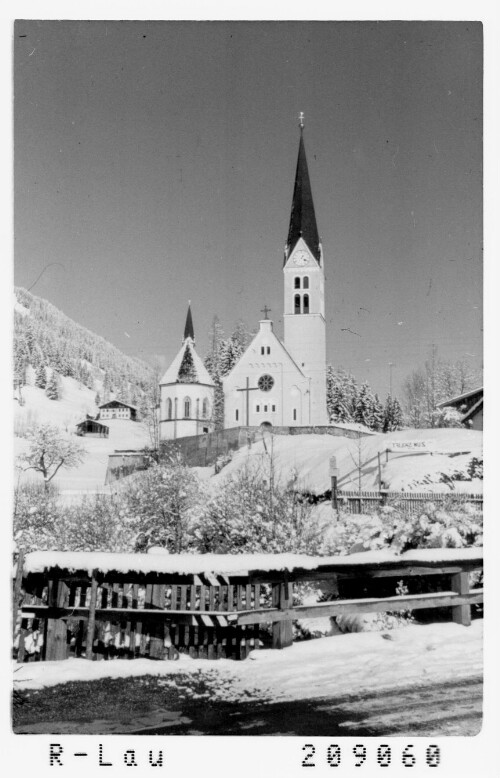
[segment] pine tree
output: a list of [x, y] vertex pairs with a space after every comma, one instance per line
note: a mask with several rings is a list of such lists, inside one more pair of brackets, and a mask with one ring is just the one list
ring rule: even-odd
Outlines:
[[101, 398], [99, 392], [96, 392], [95, 399], [96, 400], [94, 400], [97, 407], [99, 407], [101, 403]]
[[373, 415], [374, 419], [374, 426], [371, 428], [375, 431], [382, 431], [384, 426], [384, 407], [377, 394], [375, 394], [374, 399]]
[[179, 370], [177, 380], [180, 383], [197, 383], [198, 379], [190, 347], [188, 344], [185, 349]]
[[42, 388], [40, 389], [45, 389], [47, 385], [46, 370], [44, 363], [40, 363], [36, 370], [35, 379], [35, 387]]
[[60, 400], [60, 387], [58, 374], [53, 369], [51, 377], [47, 383], [45, 392], [47, 397], [52, 400]]

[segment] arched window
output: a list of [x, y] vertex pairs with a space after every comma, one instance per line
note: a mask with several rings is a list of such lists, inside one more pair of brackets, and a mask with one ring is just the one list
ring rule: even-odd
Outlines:
[[296, 294], [294, 298], [294, 313], [296, 314], [300, 314], [300, 295]]
[[207, 398], [205, 398], [203, 399], [202, 408], [202, 414], [203, 418], [207, 418], [208, 416], [208, 402]]
[[294, 280], [294, 288], [296, 289], [300, 289], [301, 287], [301, 281], [300, 277], [295, 277]]
[[190, 418], [191, 410], [191, 402], [189, 397], [185, 397], [184, 400], [184, 418]]
[[304, 289], [308, 289], [309, 287], [309, 277], [307, 276], [306, 275], [303, 279], [303, 287]]
[[309, 312], [309, 295], [307, 294], [306, 293], [303, 297], [303, 312], [304, 314], [308, 314]]
[[167, 419], [171, 420], [172, 418], [172, 400], [169, 398], [168, 397], [167, 404]]

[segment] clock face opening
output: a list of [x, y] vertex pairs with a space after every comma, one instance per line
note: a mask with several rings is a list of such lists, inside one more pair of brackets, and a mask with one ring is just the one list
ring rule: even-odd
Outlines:
[[268, 392], [273, 388], [274, 384], [274, 380], [271, 375], [265, 374], [259, 378], [258, 382], [258, 386], [261, 391]]
[[299, 251], [294, 255], [293, 259], [293, 263], [296, 265], [302, 266], [307, 264], [309, 260], [309, 255], [304, 251]]

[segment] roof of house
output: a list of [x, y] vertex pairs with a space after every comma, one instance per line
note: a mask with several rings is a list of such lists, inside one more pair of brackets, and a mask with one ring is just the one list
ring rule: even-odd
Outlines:
[[481, 394], [481, 398], [482, 400], [483, 388], [482, 386], [469, 391], [437, 404], [437, 407], [440, 408], [446, 407], [451, 405], [455, 405], [477, 394]]
[[119, 400], [114, 399], [100, 405], [99, 406], [100, 409], [113, 407], [120, 406], [129, 408], [133, 410], [137, 411], [137, 407]]

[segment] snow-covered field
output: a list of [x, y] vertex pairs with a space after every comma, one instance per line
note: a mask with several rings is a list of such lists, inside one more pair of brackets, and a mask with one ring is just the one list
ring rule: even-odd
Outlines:
[[[75, 469], [69, 470], [61, 469], [54, 480], [64, 496], [77, 499], [84, 492], [104, 491], [104, 486], [109, 454], [118, 449], [139, 449], [151, 444], [147, 428], [140, 422], [116, 419], [105, 422], [109, 429], [109, 438], [82, 437], [77, 439], [88, 452], [82, 465]], [[31, 386], [23, 387], [24, 406], [20, 407], [15, 403], [15, 432], [36, 423], [51, 423], [70, 433], [74, 433], [77, 423], [85, 418], [86, 414], [96, 415], [95, 393], [71, 378], [62, 377], [62, 398], [56, 401], [50, 400], [41, 389]], [[14, 436], [14, 454], [20, 454], [26, 447], [26, 440], [22, 437]], [[39, 480], [40, 476], [32, 471], [21, 474], [21, 480], [28, 479]]]
[[[465, 471], [472, 457], [482, 457], [482, 432], [463, 429], [409, 429], [398, 432], [372, 435], [355, 440], [348, 438], [326, 435], [267, 436], [267, 440], [257, 442], [251, 449], [243, 448], [236, 453], [232, 460], [213, 480], [214, 485], [235, 474], [243, 467], [257, 468], [268, 474], [272, 455], [274, 477], [286, 483], [295, 481], [297, 489], [317, 495], [323, 494], [331, 488], [329, 458], [335, 455], [339, 472], [338, 485], [340, 489], [359, 489], [359, 462], [362, 462], [361, 485], [364, 490], [378, 489], [378, 454], [381, 455], [381, 477], [390, 490], [439, 491], [450, 491], [450, 486], [440, 481], [441, 473], [450, 474], [456, 471]], [[408, 453], [391, 451], [386, 458], [386, 451], [394, 445], [409, 441], [422, 442], [425, 446], [424, 453]], [[482, 493], [482, 481], [476, 479], [472, 481], [453, 481], [454, 489], [474, 493]]]
[[162, 662], [145, 659], [93, 662], [82, 659], [14, 665], [15, 689], [37, 689], [77, 680], [88, 681], [106, 677], [126, 677], [147, 675], [162, 676], [175, 682], [175, 675], [180, 672], [216, 671], [224, 678], [231, 678], [230, 688], [223, 686], [224, 699], [248, 699], [247, 691], [258, 697], [287, 700], [360, 694], [369, 691], [464, 679], [482, 674], [482, 620], [475, 620], [469, 628], [452, 623], [425, 625], [410, 625], [387, 633], [369, 632], [342, 635], [295, 643], [285, 650], [264, 650], [253, 652], [245, 662], [236, 662], [224, 659], [209, 663], [182, 655], [177, 662], [168, 661]]

